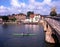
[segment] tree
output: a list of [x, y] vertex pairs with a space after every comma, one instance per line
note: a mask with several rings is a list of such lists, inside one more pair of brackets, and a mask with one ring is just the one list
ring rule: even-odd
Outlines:
[[34, 14], [34, 12], [28, 11], [27, 13], [27, 17], [30, 17], [30, 14]]
[[16, 18], [14, 16], [11, 20], [15, 22], [16, 20]]
[[12, 14], [13, 17], [15, 14]]
[[58, 14], [56, 12], [52, 12], [51, 11], [50, 16], [56, 16]]
[[50, 16], [57, 16], [56, 8], [52, 8], [50, 14]]
[[3, 21], [6, 22], [9, 20], [8, 16], [2, 16]]

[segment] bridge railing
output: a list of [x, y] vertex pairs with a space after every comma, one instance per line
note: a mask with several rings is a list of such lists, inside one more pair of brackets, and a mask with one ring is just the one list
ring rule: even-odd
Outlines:
[[55, 31], [54, 31], [59, 41], [60, 44], [60, 21], [56, 20], [54, 19], [56, 18], [46, 17], [45, 16], [45, 20], [48, 22], [49, 26], [50, 24], [51, 26]]
[[45, 18], [46, 21], [56, 30], [60, 32], [60, 22], [52, 18]]

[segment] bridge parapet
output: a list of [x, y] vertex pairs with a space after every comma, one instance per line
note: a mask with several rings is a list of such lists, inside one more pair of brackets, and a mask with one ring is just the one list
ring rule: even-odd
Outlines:
[[53, 27], [60, 36], [60, 21], [58, 21], [54, 19], [49, 18], [45, 18], [45, 19], [52, 27], [52, 29]]
[[[60, 44], [60, 21], [57, 19], [60, 19], [59, 17], [44, 17], [44, 21], [43, 19], [44, 23], [43, 21], [44, 31], [46, 31], [45, 35], [46, 33], [46, 36], [45, 37], [47, 42], [55, 43], [54, 42], [54, 40], [52, 36], [53, 32], [57, 37]], [[50, 41], [49, 39], [50, 37]], [[47, 37], [48, 37], [48, 38], [47, 39]], [[52, 40], [52, 41], [51, 42], [51, 40]]]

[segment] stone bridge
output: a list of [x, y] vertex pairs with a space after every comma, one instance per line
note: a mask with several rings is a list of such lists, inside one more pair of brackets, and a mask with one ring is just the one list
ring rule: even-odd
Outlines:
[[[51, 43], [60, 43], [60, 17], [42, 17], [42, 20], [41, 18], [40, 23], [42, 23], [43, 27], [44, 27], [45, 35], [45, 41]], [[56, 36], [56, 40], [55, 40], [53, 36]]]

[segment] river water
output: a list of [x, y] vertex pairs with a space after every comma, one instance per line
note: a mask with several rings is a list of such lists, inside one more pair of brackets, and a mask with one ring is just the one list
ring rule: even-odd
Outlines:
[[[54, 47], [48, 44], [45, 43], [45, 33], [44, 33], [43, 26], [42, 25], [27, 25], [27, 24], [23, 25], [22, 24], [5, 24], [3, 25], [3, 24], [0, 24], [0, 47]], [[23, 35], [23, 34], [33, 34], [33, 35]], [[21, 34], [22, 34], [22, 35]]]

